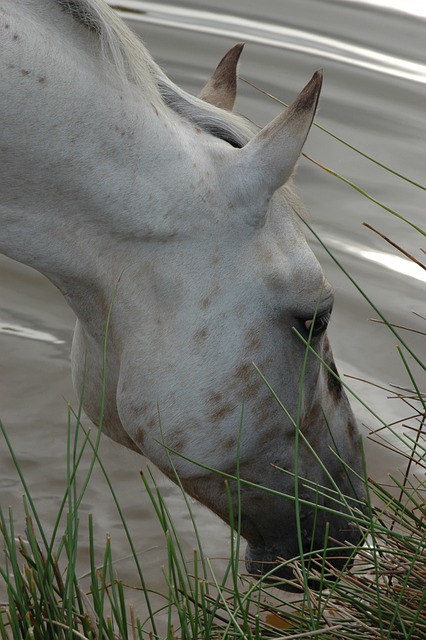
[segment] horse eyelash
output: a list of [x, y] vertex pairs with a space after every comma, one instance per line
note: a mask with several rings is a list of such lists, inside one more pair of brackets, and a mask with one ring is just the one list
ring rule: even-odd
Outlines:
[[318, 335], [326, 330], [328, 326], [331, 315], [331, 311], [329, 311], [321, 316], [317, 316], [311, 319], [305, 320], [304, 324], [307, 331], [311, 332], [312, 323], [314, 326], [312, 329], [312, 335], [314, 336]]

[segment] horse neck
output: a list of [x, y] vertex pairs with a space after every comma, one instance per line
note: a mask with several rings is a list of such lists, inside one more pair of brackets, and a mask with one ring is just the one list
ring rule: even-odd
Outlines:
[[[90, 290], [101, 277], [105, 283], [109, 254], [114, 241], [143, 236], [158, 223], [158, 214], [165, 209], [166, 195], [158, 178], [166, 166], [176, 166], [181, 149], [181, 134], [172, 115], [152, 89], [152, 81], [147, 77], [147, 96], [138, 88], [117, 78], [104, 59], [94, 53], [93, 34], [52, 5], [52, 22], [35, 22], [27, 7], [10, 2], [10, 14], [5, 16], [8, 37], [3, 40], [1, 56], [3, 61], [0, 73], [0, 112], [2, 116], [0, 135], [0, 181], [3, 186], [0, 203], [0, 252], [42, 272], [67, 296], [78, 284]], [[164, 221], [164, 234], [170, 231]]]

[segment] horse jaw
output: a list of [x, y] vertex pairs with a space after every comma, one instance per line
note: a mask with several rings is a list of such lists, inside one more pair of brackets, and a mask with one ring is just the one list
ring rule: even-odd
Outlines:
[[237, 67], [240, 56], [244, 47], [244, 43], [239, 43], [230, 49], [221, 60], [213, 74], [202, 90], [199, 95], [200, 99], [222, 109], [232, 111], [236, 100], [237, 82]]

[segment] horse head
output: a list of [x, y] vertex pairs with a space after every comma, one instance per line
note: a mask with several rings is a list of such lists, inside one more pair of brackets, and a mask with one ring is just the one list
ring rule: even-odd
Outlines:
[[145, 455], [173, 480], [176, 472], [186, 490], [229, 523], [231, 510], [240, 514], [241, 532], [248, 542], [247, 567], [253, 574], [267, 571], [281, 558], [292, 558], [302, 551], [323, 550], [337, 567], [345, 564], [345, 552], [332, 551], [339, 544], [360, 540], [349, 513], [363, 496], [359, 435], [354, 417], [336, 370], [327, 337], [327, 327], [333, 307], [333, 292], [305, 238], [303, 227], [304, 210], [291, 178], [316, 112], [323, 74], [318, 71], [291, 105], [260, 131], [231, 110], [235, 99], [236, 65], [242, 46], [232, 49], [201, 94], [205, 101], [191, 97], [169, 81], [144, 48], [101, 0], [48, 0], [35, 0], [31, 7], [7, 0], [3, 12], [1, 130], [1, 198], [0, 251], [43, 272], [61, 291], [78, 318], [72, 349], [73, 379], [79, 394], [84, 381], [84, 408], [91, 419], [113, 439]]

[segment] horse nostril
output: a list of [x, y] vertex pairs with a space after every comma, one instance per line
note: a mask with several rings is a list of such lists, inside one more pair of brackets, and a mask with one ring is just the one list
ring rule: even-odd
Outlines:
[[307, 545], [311, 545], [313, 538], [312, 531], [310, 534], [307, 530], [303, 530], [302, 535], [304, 543], [304, 545], [305, 549]]

